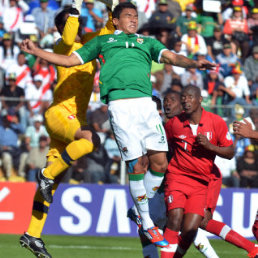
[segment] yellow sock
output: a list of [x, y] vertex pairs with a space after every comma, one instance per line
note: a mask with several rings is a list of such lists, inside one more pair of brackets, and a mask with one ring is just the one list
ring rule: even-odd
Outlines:
[[[27, 231], [29, 235], [34, 237], [39, 238], [41, 237], [41, 234], [47, 218], [48, 213], [48, 209], [50, 204], [43, 199], [38, 189], [35, 195], [34, 200], [32, 214], [30, 223], [29, 227]], [[54, 184], [52, 191], [52, 195], [54, 195], [58, 185], [56, 184]]]
[[81, 139], [72, 142], [69, 144], [59, 158], [58, 158], [50, 165], [44, 170], [44, 175], [48, 178], [53, 180], [54, 179], [61, 173], [71, 165], [73, 161], [78, 159], [83, 156], [93, 151], [94, 147], [93, 143], [85, 139]]

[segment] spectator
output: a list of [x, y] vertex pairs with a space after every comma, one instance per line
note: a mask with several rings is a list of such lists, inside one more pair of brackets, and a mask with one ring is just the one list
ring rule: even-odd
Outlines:
[[20, 162], [19, 170], [22, 171], [21, 173], [26, 170], [26, 166], [27, 160], [29, 153], [32, 149], [33, 148], [38, 148], [39, 146], [39, 140], [40, 136], [48, 136], [48, 134], [45, 128], [42, 124], [43, 120], [43, 118], [41, 115], [37, 115], [33, 117], [33, 126], [31, 126], [27, 127], [25, 134], [25, 138], [20, 147], [21, 151]]
[[185, 51], [186, 55], [190, 58], [194, 58], [192, 57], [200, 50], [205, 54], [207, 54], [207, 47], [203, 37], [197, 33], [197, 23], [193, 21], [190, 21], [187, 28], [187, 34], [184, 34], [181, 39], [184, 44], [182, 46], [182, 51]]
[[195, 86], [201, 89], [202, 91], [203, 87], [203, 79], [201, 74], [197, 72], [197, 69], [195, 68], [188, 68], [185, 73], [181, 75], [181, 82], [184, 87], [188, 86], [189, 85]]
[[3, 18], [4, 26], [5, 30], [9, 32], [14, 32], [18, 30], [22, 24], [23, 20], [23, 13], [25, 13], [29, 8], [25, 1], [19, 0], [10, 0], [9, 2], [9, 6], [4, 8], [3, 14]]
[[24, 103], [25, 94], [23, 89], [21, 87], [17, 86], [16, 81], [17, 78], [15, 73], [12, 73], [7, 75], [7, 85], [3, 87], [2, 91], [0, 92], [0, 96], [7, 98], [16, 98], [16, 100], [2, 100], [2, 108], [6, 111], [11, 110], [18, 115], [19, 115], [20, 121], [20, 122], [25, 130], [27, 124], [26, 109]]
[[108, 119], [108, 109], [107, 105], [103, 104], [101, 104], [101, 107], [92, 112], [90, 116], [90, 120], [93, 127], [100, 137], [102, 143], [104, 142], [106, 137], [106, 133], [110, 130], [110, 125]]
[[[37, 59], [36, 56], [29, 54], [25, 52], [24, 55], [25, 53], [26, 60], [30, 69], [32, 69]], [[33, 43], [38, 46], [39, 45], [38, 40], [38, 36], [33, 34], [29, 36], [30, 40], [32, 40]]]
[[46, 158], [48, 151], [48, 139], [46, 136], [42, 135], [39, 138], [39, 142], [36, 147], [31, 148], [31, 149], [29, 152], [27, 160], [27, 173], [26, 177], [27, 181], [31, 182], [36, 181], [36, 175], [39, 169], [40, 169], [45, 166], [46, 162]]
[[5, 70], [10, 66], [14, 65], [17, 61], [17, 57], [20, 51], [19, 47], [13, 43], [12, 36], [10, 33], [5, 33], [3, 36], [2, 44], [0, 47], [0, 67], [4, 69]]
[[173, 71], [174, 67], [173, 69], [172, 65], [166, 64], [164, 65], [164, 69], [155, 73], [155, 75], [156, 81], [154, 87], [158, 92], [160, 94], [157, 94], [157, 95], [153, 93], [152, 95], [155, 95], [161, 99], [161, 94], [162, 94], [168, 89], [169, 89], [173, 78], [177, 77], [176, 76]]
[[30, 146], [29, 147], [28, 149], [30, 150], [33, 148], [39, 147], [39, 140], [41, 136], [45, 136], [48, 140], [48, 134], [46, 129], [44, 125], [43, 124], [43, 119], [42, 115], [41, 115], [37, 114], [39, 115], [34, 115], [33, 120], [33, 124], [32, 126], [28, 126], [25, 133], [25, 139], [26, 145]]
[[[29, 11], [27, 13], [28, 15], [32, 13], [32, 12], [35, 8], [39, 8], [40, 6], [40, 0], [30, 0], [29, 3]], [[48, 3], [48, 8], [54, 12], [58, 10], [60, 7], [58, 3], [60, 1], [53, 0], [49, 0]], [[72, 1], [70, 1], [70, 6], [72, 3]], [[66, 0], [68, 1], [70, 0]], [[62, 6], [64, 6], [63, 4]]]
[[[220, 85], [224, 86], [224, 84], [222, 80], [221, 80], [219, 76], [218, 69], [214, 70], [210, 70], [205, 80], [204, 84], [204, 88], [208, 93], [208, 94], [211, 98], [211, 104], [212, 106], [217, 105], [221, 106], [220, 105], [224, 104], [223, 101], [223, 90], [222, 92], [219, 88]], [[217, 108], [216, 109], [216, 114], [219, 114], [220, 116], [224, 116], [221, 109]]]
[[220, 26], [216, 26], [214, 29], [214, 31], [213, 36], [208, 39], [207, 40], [207, 49], [208, 53], [212, 58], [215, 61], [218, 55], [222, 53], [223, 53], [223, 45], [227, 43], [228, 44], [230, 43], [225, 37], [221, 30]]
[[95, 75], [93, 89], [90, 100], [88, 110], [91, 112], [95, 111], [97, 109], [101, 106], [100, 94], [99, 81], [99, 70]]
[[256, 86], [258, 81], [258, 45], [253, 48], [252, 55], [248, 57], [245, 61], [244, 66], [244, 72], [246, 77], [248, 81], [248, 84], [251, 89], [251, 100], [252, 98], [255, 102], [256, 100], [257, 94], [257, 90]]
[[152, 15], [149, 20], [149, 21], [151, 28], [156, 30], [165, 29], [171, 31], [175, 30], [176, 28], [175, 22], [176, 20], [172, 13], [168, 10], [168, 4], [167, 0], [159, 0], [157, 9]]
[[217, 165], [221, 172], [222, 176], [222, 184], [228, 187], [239, 187], [240, 183], [240, 177], [236, 170], [236, 160], [234, 156], [231, 160], [230, 158], [230, 160], [222, 158], [223, 157], [216, 156], [214, 163]]
[[258, 160], [255, 156], [254, 150], [254, 146], [250, 145], [246, 147], [244, 154], [244, 156], [239, 158], [237, 161], [237, 170], [240, 176], [240, 187], [258, 188]]
[[258, 8], [253, 8], [251, 12], [251, 16], [252, 17], [248, 18], [247, 23], [248, 23], [249, 33], [251, 33], [252, 37], [253, 44], [254, 46], [258, 45]]
[[250, 105], [251, 104], [250, 97], [250, 91], [248, 86], [248, 82], [246, 78], [243, 73], [239, 64], [238, 64], [233, 68], [231, 76], [227, 76], [224, 81], [225, 86], [219, 85], [219, 89], [224, 91], [226, 93], [227, 103], [231, 107], [231, 119], [235, 120], [236, 119], [235, 110], [234, 106], [237, 104], [244, 106]]
[[[0, 126], [0, 136], [1, 134], [0, 140], [1, 156], [4, 170], [6, 178], [9, 179], [11, 176], [14, 169], [18, 170], [19, 165], [20, 151], [18, 143], [18, 135], [24, 133], [24, 130], [22, 126], [19, 122], [18, 116], [12, 111], [9, 110], [7, 114], [3, 116], [2, 120], [2, 124]], [[17, 174], [22, 177], [25, 175], [21, 174]]]
[[6, 74], [15, 73], [17, 78], [16, 79], [16, 85], [22, 88], [26, 91], [26, 87], [30, 84], [32, 83], [31, 71], [26, 62], [25, 54], [21, 52], [18, 55], [17, 59], [17, 63], [10, 66], [6, 69]]
[[[213, 62], [212, 58], [206, 53], [208, 52], [203, 51], [200, 49], [196, 54], [194, 57], [194, 59], [199, 60], [197, 61], [201, 60], [205, 60], [205, 59], [211, 62]], [[200, 73], [202, 76], [204, 81], [205, 80], [207, 76], [208, 70], [204, 70], [206, 71], [198, 69], [197, 70], [199, 74]]]
[[95, 31], [103, 26], [103, 16], [100, 10], [95, 8], [94, 7], [94, 0], [84, 0], [85, 5], [82, 7], [81, 12], [81, 17], [83, 20], [83, 26], [85, 27], [85, 31], [87, 32], [91, 32]]
[[232, 51], [231, 44], [229, 43], [224, 43], [223, 48], [223, 52], [217, 55], [216, 61], [220, 66], [220, 72], [223, 76], [224, 77], [231, 75], [232, 68], [239, 60], [236, 54], [233, 54]]
[[[179, 38], [178, 40], [174, 42], [174, 44], [172, 52], [176, 53], [177, 54], [184, 55], [184, 56], [186, 55], [185, 51], [182, 51], [182, 42]], [[185, 72], [185, 68], [176, 66], [173, 66], [173, 69], [174, 73], [175, 73], [180, 76]]]
[[157, 29], [157, 28], [150, 23], [149, 22], [150, 29], [151, 27], [150, 32], [155, 35], [156, 39], [160, 41], [162, 43], [169, 49], [171, 49], [171, 43], [172, 43], [174, 39], [170, 29], [165, 26]]
[[236, 7], [240, 7], [241, 9], [242, 15], [245, 19], [247, 17], [248, 11], [248, 10], [246, 6], [244, 6], [244, 0], [233, 0], [224, 11], [223, 10], [222, 17], [224, 22], [231, 18], [233, 14], [233, 8]]
[[133, 2], [136, 2], [137, 6], [138, 12], [143, 12], [148, 20], [152, 15], [155, 10], [155, 0], [136, 0]]
[[199, 25], [201, 29], [201, 36], [203, 36], [206, 42], [210, 38], [214, 35], [214, 29], [216, 25], [216, 23], [213, 16], [212, 17], [212, 13], [207, 12], [203, 11], [204, 12], [201, 12], [199, 16], [198, 16], [196, 21]]
[[37, 75], [38, 74], [42, 75], [43, 79], [43, 81], [41, 87], [46, 91], [50, 88], [55, 79], [56, 74], [54, 66], [49, 64], [46, 60], [39, 58], [37, 58], [32, 70], [33, 72], [33, 76]]
[[108, 136], [104, 144], [104, 147], [107, 153], [108, 157], [106, 173], [106, 182], [109, 183], [118, 183], [119, 181], [119, 171], [121, 159], [119, 150], [113, 134], [112, 131], [108, 131]]
[[162, 84], [159, 82], [158, 81], [156, 76], [155, 75], [151, 75], [150, 82], [151, 80], [152, 86], [152, 95], [160, 99], [161, 99], [161, 88]]
[[173, 1], [178, 2], [181, 8], [182, 13], [183, 12], [187, 10], [185, 9], [190, 5], [195, 6], [192, 4], [196, 1], [192, 0], [183, 0], [185, 1], [179, 0], [175, 0]]
[[25, 92], [25, 97], [28, 102], [27, 101], [27, 106], [31, 117], [37, 114], [44, 114], [44, 113], [49, 106], [51, 101], [53, 97], [52, 92], [48, 87], [45, 87], [41, 84], [43, 84], [43, 78], [41, 74], [38, 74], [33, 77], [33, 83], [28, 86]]
[[194, 12], [193, 5], [187, 5], [185, 11], [185, 15], [181, 15], [177, 20], [176, 24], [177, 26], [176, 30], [178, 34], [180, 37], [188, 32], [187, 31], [187, 30], [189, 22], [193, 21], [196, 22], [196, 17], [195, 19], [192, 15], [193, 10]]
[[106, 151], [103, 145], [101, 144], [97, 150], [87, 155], [86, 159], [87, 165], [87, 173], [90, 173], [91, 183], [97, 183], [101, 184], [105, 182], [106, 178], [106, 173], [108, 156]]
[[234, 47], [233, 52], [236, 53], [239, 47], [241, 50], [241, 56], [243, 61], [247, 56], [249, 52], [249, 44], [248, 27], [247, 20], [243, 18], [242, 14], [242, 10], [241, 7], [234, 7], [233, 15], [232, 18], [228, 19], [225, 23], [223, 32], [225, 33], [232, 42]]
[[74, 162], [73, 164], [67, 171], [62, 178], [62, 182], [67, 183], [73, 184], [86, 183], [91, 183], [91, 173], [86, 169], [87, 167], [87, 158], [85, 155]]
[[3, 37], [3, 36], [6, 32], [6, 30], [4, 28], [3, 18], [4, 17], [0, 16], [0, 43], [2, 41]]
[[37, 8], [33, 9], [32, 14], [34, 16], [36, 25], [40, 36], [40, 39], [42, 39], [48, 34], [53, 32], [54, 26], [54, 11], [49, 8], [48, 7], [48, 0], [40, 0], [40, 7], [35, 7]]

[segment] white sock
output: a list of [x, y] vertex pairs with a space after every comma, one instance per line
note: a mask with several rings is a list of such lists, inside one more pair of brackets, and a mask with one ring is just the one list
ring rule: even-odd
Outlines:
[[130, 180], [129, 183], [130, 192], [136, 207], [142, 219], [143, 227], [145, 230], [149, 228], [154, 226], [154, 224], [151, 219], [149, 213], [149, 209], [148, 200], [143, 180], [140, 180], [136, 181]]
[[195, 247], [206, 257], [209, 258], [219, 258], [215, 251], [211, 245], [208, 239], [203, 230], [199, 228], [196, 235], [194, 242]]
[[150, 244], [148, 245], [143, 247], [142, 251], [143, 253], [143, 257], [154, 258], [159, 258], [159, 256], [157, 248], [154, 244]]
[[144, 183], [148, 198], [153, 198], [154, 196], [161, 184], [163, 179], [164, 178], [160, 176], [156, 176], [156, 175], [152, 173], [148, 170], [144, 177]]

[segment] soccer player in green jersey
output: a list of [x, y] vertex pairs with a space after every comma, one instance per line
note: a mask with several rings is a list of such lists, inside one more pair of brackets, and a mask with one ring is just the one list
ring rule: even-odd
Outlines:
[[[142, 218], [142, 231], [153, 244], [163, 247], [169, 244], [159, 232], [157, 227], [155, 227], [149, 215], [148, 199], [153, 197], [160, 185], [167, 167], [166, 151], [168, 150], [166, 137], [161, 119], [156, 109], [156, 105], [152, 100], [152, 86], [150, 81], [150, 77], [152, 60], [157, 62], [170, 64], [187, 68], [211, 69], [216, 65], [205, 60], [195, 61], [174, 53], [166, 49], [166, 47], [157, 40], [136, 34], [138, 23], [138, 16], [136, 6], [127, 2], [117, 5], [113, 12], [113, 24], [116, 29], [115, 33], [111, 35], [98, 36], [86, 44], [80, 49], [67, 56], [47, 52], [38, 48], [28, 39], [24, 40], [21, 45], [22, 50], [45, 59], [54, 64], [66, 67], [70, 67], [80, 65], [93, 59], [98, 58], [101, 63], [100, 83], [101, 97], [102, 102], [107, 103], [111, 126], [114, 132], [121, 154], [123, 160], [125, 160], [128, 168], [130, 192], [139, 213]], [[44, 183], [48, 186], [48, 178], [44, 174]], [[51, 187], [46, 188], [51, 192]]]

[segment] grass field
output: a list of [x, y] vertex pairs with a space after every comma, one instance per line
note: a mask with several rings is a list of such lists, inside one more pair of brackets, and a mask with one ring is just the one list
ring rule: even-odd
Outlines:
[[[47, 245], [47, 249], [51, 254], [53, 258], [142, 258], [140, 243], [137, 238], [131, 238], [99, 237], [84, 237], [62, 236], [50, 236], [43, 235], [42, 238]], [[27, 250], [26, 248], [21, 248], [18, 242], [20, 236], [16, 235], [0, 235], [0, 258], [25, 258], [36, 257]], [[220, 258], [235, 258], [248, 257], [246, 252], [227, 243], [221, 240], [211, 240], [211, 243]], [[185, 257], [188, 258], [203, 257], [194, 247], [191, 247]]]

